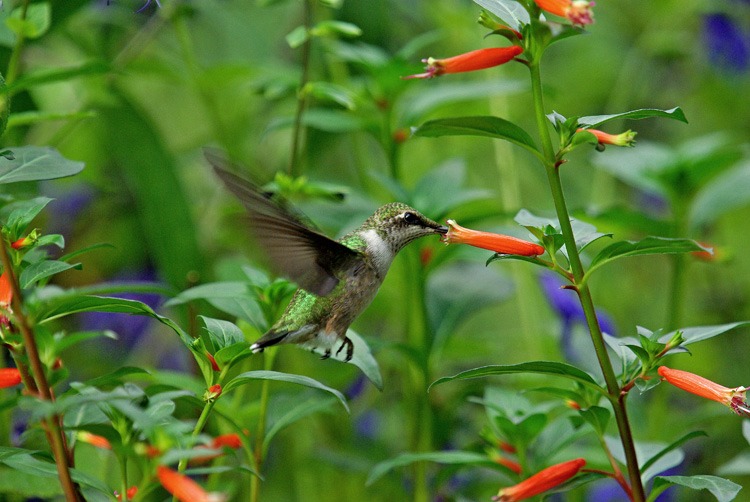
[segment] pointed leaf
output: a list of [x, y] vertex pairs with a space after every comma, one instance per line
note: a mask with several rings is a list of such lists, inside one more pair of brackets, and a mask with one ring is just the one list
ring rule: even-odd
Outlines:
[[[383, 390], [383, 384], [381, 372], [378, 364], [365, 340], [350, 328], [347, 332], [347, 336], [352, 342], [354, 346], [353, 355], [351, 360], [347, 361], [345, 351], [330, 354], [330, 359], [334, 359], [343, 362], [347, 362], [359, 368], [363, 373], [379, 390]], [[322, 356], [326, 355], [324, 349], [320, 348], [311, 348], [312, 351]], [[310, 350], [309, 346], [304, 348]]]
[[611, 415], [611, 413], [605, 408], [598, 406], [592, 406], [587, 409], [580, 410], [579, 414], [589, 423], [600, 436], [606, 432]]
[[350, 110], [356, 109], [356, 95], [348, 89], [340, 85], [327, 82], [319, 82], [308, 82], [302, 90], [302, 94], [311, 96], [319, 100], [334, 102]]
[[494, 14], [512, 28], [520, 32], [522, 25], [530, 23], [530, 17], [528, 12], [519, 2], [512, 0], [474, 0], [474, 2], [488, 11]]
[[20, 238], [28, 226], [34, 219], [53, 199], [41, 197], [12, 203], [5, 207], [4, 210], [10, 211], [4, 226], [8, 233], [11, 239], [15, 239]]
[[14, 157], [13, 161], [0, 155], [0, 184], [27, 181], [36, 181], [53, 179], [75, 175], [83, 169], [84, 163], [65, 159], [57, 150], [47, 147], [25, 146], [23, 147], [10, 147]]
[[641, 467], [641, 472], [644, 472], [665, 455], [690, 440], [697, 437], [706, 437], [709, 435], [702, 431], [693, 431], [686, 434], [670, 444], [647, 460]]
[[697, 490], [708, 490], [720, 502], [728, 502], [734, 499], [742, 488], [742, 486], [720, 477], [707, 475], [698, 475], [694, 476], [659, 476], [655, 478], [653, 490], [657, 494], [664, 490], [668, 485], [678, 485], [683, 486]]
[[690, 210], [690, 224], [696, 228], [713, 223], [721, 216], [730, 211], [741, 208], [750, 204], [750, 162], [747, 162], [720, 174], [701, 189], [693, 201]]
[[379, 463], [373, 467], [369, 474], [365, 486], [369, 486], [391, 470], [417, 462], [421, 462], [425, 461], [443, 464], [458, 465], [478, 465], [495, 466], [496, 464], [485, 455], [466, 451], [442, 451], [438, 452], [412, 453], [405, 453], [391, 459]]
[[676, 107], [668, 110], [652, 109], [641, 109], [610, 115], [586, 116], [578, 118], [578, 122], [581, 127], [588, 128], [595, 128], [600, 125], [609, 121], [619, 119], [641, 119], [653, 117], [658, 117], [669, 118], [681, 121], [687, 124], [687, 120], [681, 108]]
[[[51, 21], [51, 7], [49, 3], [44, 2], [30, 4], [13, 9], [10, 16], [5, 19], [5, 24], [18, 36], [22, 36], [28, 39], [35, 39], [40, 37], [48, 31]], [[25, 11], [22, 18], [22, 10], [26, 10]]]
[[684, 340], [681, 345], [686, 345], [709, 339], [727, 332], [735, 328], [748, 325], [750, 321], [743, 321], [739, 322], [729, 323], [721, 325], [699, 326], [683, 328], [670, 332], [659, 338], [660, 343], [667, 343], [678, 331], [682, 332]]
[[626, 257], [657, 254], [663, 254], [684, 253], [696, 251], [706, 251], [707, 249], [701, 246], [693, 240], [681, 238], [667, 238], [650, 236], [638, 241], [620, 241], [612, 244], [601, 250], [594, 258], [587, 273], [587, 275], [597, 268], [605, 264], [620, 258]]
[[590, 375], [574, 366], [564, 363], [549, 361], [534, 361], [511, 365], [493, 365], [476, 368], [462, 372], [450, 377], [444, 377], [439, 379], [431, 384], [429, 390], [434, 386], [451, 381], [478, 378], [489, 376], [500, 375], [524, 373], [537, 373], [563, 377], [571, 379], [591, 388], [603, 393], [605, 392]]
[[326, 386], [318, 381], [308, 377], [280, 372], [263, 370], [249, 371], [236, 376], [227, 383], [224, 387], [224, 392], [228, 392], [242, 385], [253, 382], [257, 380], [269, 380], [292, 383], [322, 390], [332, 394], [337, 398], [349, 413], [349, 408], [345, 398], [338, 390]]
[[506, 140], [524, 148], [538, 157], [542, 157], [532, 138], [525, 130], [513, 123], [502, 118], [491, 116], [468, 116], [437, 119], [426, 122], [413, 130], [413, 134], [417, 136], [428, 137], [457, 136], [480, 136]]
[[246, 321], [261, 331], [265, 331], [268, 327], [263, 312], [251, 290], [251, 284], [244, 282], [218, 282], [203, 284], [183, 291], [165, 303], [166, 308], [200, 299], [205, 300], [218, 309]]
[[199, 316], [204, 325], [209, 337], [213, 344], [215, 351], [238, 343], [245, 342], [244, 336], [241, 330], [234, 324], [227, 321], [212, 318], [204, 316]]
[[80, 269], [83, 266], [79, 263], [71, 264], [62, 261], [50, 260], [43, 261], [34, 263], [25, 268], [21, 274], [19, 279], [21, 288], [25, 289], [37, 282], [61, 272], [74, 268]]

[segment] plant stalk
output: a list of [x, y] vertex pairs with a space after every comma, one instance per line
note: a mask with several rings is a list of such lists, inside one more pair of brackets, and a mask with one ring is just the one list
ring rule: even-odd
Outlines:
[[557, 215], [563, 236], [574, 281], [585, 317], [598, 362], [602, 371], [615, 416], [625, 456], [634, 500], [640, 502], [646, 500], [642, 483], [632, 434], [619, 384], [611, 363], [597, 318], [591, 293], [587, 284], [583, 282], [585, 272], [578, 252], [562, 187], [559, 171], [556, 165], [555, 153], [549, 133], [544, 105], [539, 62], [535, 60], [529, 64], [531, 76], [535, 115], [545, 159], [545, 168]]
[[[302, 118], [306, 107], [307, 101], [304, 90], [309, 78], [311, 62], [311, 50], [312, 40], [309, 36], [302, 46], [302, 73], [299, 85], [296, 111], [294, 121], [292, 137], [292, 142], [288, 172], [292, 177], [299, 174], [299, 164], [301, 137], [304, 129], [302, 123]], [[313, 19], [313, 9], [312, 0], [303, 0], [303, 26], [308, 29], [311, 27]]]
[[[25, 366], [19, 370], [24, 377], [24, 383], [29, 391], [41, 399], [50, 402], [54, 402], [54, 396], [46, 378], [45, 368], [41, 360], [35, 338], [30, 324], [23, 311], [23, 296], [6, 246], [3, 241], [0, 245], [0, 259], [12, 289], [11, 307], [13, 311], [13, 317], [22, 335], [24, 348], [31, 370], [31, 376]], [[54, 414], [50, 417], [42, 420], [42, 425], [45, 431], [54, 456], [59, 478], [67, 501], [72, 502], [84, 500], [79, 488], [72, 479], [70, 469], [72, 465], [72, 460], [62, 426], [62, 420], [60, 415]]]

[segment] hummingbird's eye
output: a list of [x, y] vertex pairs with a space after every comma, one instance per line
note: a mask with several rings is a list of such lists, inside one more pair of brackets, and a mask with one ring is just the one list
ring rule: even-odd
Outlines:
[[404, 222], [411, 225], [420, 223], [420, 220], [418, 216], [414, 213], [410, 212], [405, 212], [403, 216], [403, 218]]

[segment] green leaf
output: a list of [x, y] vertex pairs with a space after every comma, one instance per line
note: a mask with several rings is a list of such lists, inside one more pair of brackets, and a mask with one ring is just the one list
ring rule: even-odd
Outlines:
[[100, 337], [106, 337], [112, 339], [117, 339], [117, 335], [115, 332], [108, 330], [103, 330], [99, 331], [86, 331], [67, 333], [60, 336], [55, 335], [54, 353], [58, 354], [72, 346], [87, 340]]
[[696, 490], [708, 490], [720, 502], [728, 502], [734, 499], [742, 488], [742, 486], [720, 477], [708, 475], [698, 475], [694, 476], [659, 476], [655, 478], [653, 492], [648, 500], [655, 500], [655, 494], [659, 494], [670, 485], [678, 485], [690, 488]]
[[686, 434], [670, 444], [647, 460], [641, 467], [641, 472], [644, 472], [665, 455], [693, 438], [702, 437], [706, 437], [709, 435], [702, 431], [693, 431]]
[[[37, 452], [18, 448], [4, 447], [0, 447], [0, 463], [4, 464], [20, 472], [30, 475], [37, 476], [48, 479], [58, 479], [58, 473], [55, 463], [42, 460], [36, 457]], [[71, 476], [76, 482], [85, 486], [93, 488], [101, 492], [111, 496], [111, 489], [99, 480], [75, 469], [70, 469]]]
[[8, 86], [8, 92], [14, 94], [38, 85], [68, 81], [76, 77], [106, 74], [110, 69], [109, 65], [102, 61], [97, 61], [83, 64], [79, 66], [60, 68], [47, 69], [39, 71], [26, 75], [22, 75]]
[[40, 197], [29, 200], [20, 201], [10, 204], [2, 209], [5, 211], [11, 210], [4, 225], [10, 239], [13, 240], [20, 238], [23, 234], [28, 226], [52, 199], [44, 197]]
[[530, 17], [528, 12], [519, 2], [511, 0], [474, 0], [474, 2], [488, 11], [494, 14], [512, 28], [520, 32], [522, 25], [530, 23]]
[[574, 366], [564, 363], [549, 361], [534, 361], [511, 365], [492, 365], [480, 367], [465, 371], [450, 377], [443, 377], [432, 383], [428, 391], [434, 386], [451, 381], [486, 377], [488, 376], [512, 374], [525, 373], [536, 373], [562, 377], [571, 379], [598, 391], [604, 393], [605, 392], [590, 375]]
[[652, 109], [641, 109], [615, 114], [609, 115], [589, 116], [579, 117], [578, 120], [579, 125], [584, 128], [594, 128], [612, 120], [621, 119], [641, 119], [653, 117], [658, 117], [674, 119], [687, 123], [687, 120], [681, 108], [677, 107], [668, 110]]
[[[354, 346], [352, 360], [346, 361], [346, 355], [345, 351], [331, 353], [329, 358], [342, 362], [347, 362], [359, 368], [363, 373], [379, 390], [383, 390], [382, 376], [378, 364], [365, 340], [350, 328], [347, 332], [347, 336], [352, 342]], [[325, 349], [315, 347], [312, 351], [322, 356], [327, 355]]]
[[627, 257], [658, 254], [665, 254], [684, 253], [696, 251], [706, 251], [706, 249], [693, 240], [681, 238], [669, 238], [650, 236], [638, 241], [620, 241], [612, 244], [601, 250], [594, 258], [586, 274], [588, 276], [592, 271], [601, 266], [617, 259]]
[[720, 217], [730, 211], [741, 208], [750, 204], [750, 162], [746, 162], [720, 174], [700, 190], [692, 202], [690, 209], [689, 220], [692, 227], [696, 228], [714, 223]]
[[485, 455], [466, 451], [441, 451], [439, 452], [409, 453], [405, 453], [391, 459], [379, 463], [374, 466], [370, 472], [365, 485], [369, 486], [391, 470], [417, 462], [421, 462], [425, 461], [453, 465], [478, 465], [493, 466], [497, 465]]
[[736, 328], [750, 324], [750, 321], [742, 321], [738, 322], [730, 323], [720, 325], [700, 326], [682, 328], [668, 333], [658, 340], [662, 343], [667, 343], [678, 331], [682, 332], [684, 340], [681, 345], [686, 345], [709, 339], [727, 332]]
[[608, 409], [598, 406], [592, 406], [588, 408], [580, 410], [579, 413], [582, 418], [592, 426], [599, 436], [604, 435], [606, 431], [611, 415]]
[[267, 324], [263, 312], [251, 290], [251, 285], [246, 282], [217, 282], [199, 285], [183, 291], [165, 303], [166, 308], [200, 299], [205, 300], [218, 309], [246, 321], [261, 331], [265, 331]]
[[21, 147], [9, 147], [13, 154], [14, 159], [10, 160], [4, 156], [0, 156], [0, 184], [28, 181], [36, 181], [54, 179], [75, 175], [83, 169], [84, 163], [65, 159], [57, 150], [48, 147], [28, 146]]
[[190, 346], [193, 339], [170, 319], [157, 314], [145, 303], [134, 300], [110, 297], [94, 296], [84, 296], [76, 294], [60, 294], [60, 295], [47, 298], [32, 305], [31, 313], [37, 323], [42, 324], [72, 314], [94, 311], [100, 312], [123, 313], [149, 316], [172, 328], [180, 337], [186, 345]]
[[300, 25], [295, 28], [289, 33], [285, 37], [288, 45], [292, 48], [296, 48], [301, 46], [309, 39], [310, 33], [306, 26]]
[[459, 159], [450, 159], [427, 172], [417, 183], [412, 192], [411, 203], [414, 207], [418, 207], [424, 214], [428, 214], [436, 221], [442, 220], [448, 213], [463, 204], [493, 197], [493, 193], [488, 190], [462, 188], [466, 179], [466, 166], [464, 161]]
[[213, 345], [215, 351], [239, 343], [245, 342], [244, 336], [241, 330], [234, 324], [227, 321], [212, 318], [204, 316], [199, 316], [204, 325], [206, 330]]
[[[305, 111], [302, 118], [302, 124], [311, 128], [334, 133], [343, 133], [367, 129], [368, 123], [362, 117], [356, 116], [348, 111], [336, 109], [316, 108], [310, 108]], [[264, 132], [264, 135], [275, 130], [293, 126], [296, 118], [292, 116], [274, 118], [270, 121]]]
[[348, 37], [351, 38], [361, 36], [362, 30], [356, 25], [351, 23], [335, 20], [324, 20], [315, 25], [310, 31], [310, 34], [314, 36], [323, 36], [327, 37], [336, 36]]
[[74, 268], [80, 269], [82, 265], [78, 263], [72, 264], [61, 261], [51, 260], [45, 260], [43, 261], [34, 263], [25, 268], [21, 274], [19, 279], [21, 288], [25, 289], [29, 287], [33, 284], [61, 272]]
[[26, 10], [25, 20], [22, 16], [23, 7], [18, 7], [13, 10], [11, 14], [6, 20], [6, 25], [18, 36], [30, 39], [35, 39], [40, 37], [46, 33], [50, 26], [51, 18], [51, 6], [46, 2], [29, 4]]
[[328, 101], [336, 103], [350, 110], [356, 109], [356, 95], [348, 89], [340, 85], [327, 82], [308, 82], [300, 92], [304, 95], [308, 95], [322, 101]]
[[326, 386], [318, 381], [308, 377], [280, 372], [263, 370], [249, 371], [238, 375], [229, 381], [224, 387], [224, 392], [228, 392], [242, 385], [253, 382], [257, 380], [268, 380], [293, 383], [325, 391], [334, 395], [349, 413], [349, 408], [345, 398], [338, 390]]
[[515, 124], [502, 118], [491, 116], [470, 116], [466, 117], [457, 117], [431, 120], [413, 129], [413, 134], [417, 136], [428, 137], [457, 136], [480, 136], [506, 140], [524, 148], [540, 158], [542, 157], [533, 140], [527, 132]]

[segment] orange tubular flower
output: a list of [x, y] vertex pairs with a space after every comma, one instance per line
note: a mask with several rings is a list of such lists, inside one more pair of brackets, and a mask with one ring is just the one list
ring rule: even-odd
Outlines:
[[111, 449], [111, 444], [105, 437], [87, 432], [88, 431], [79, 431], [77, 434], [77, 438], [78, 440], [92, 445], [98, 448], [105, 449]]
[[22, 379], [19, 370], [15, 368], [2, 368], [0, 371], [0, 388], [6, 388], [15, 386], [21, 383]]
[[557, 464], [545, 469], [517, 484], [500, 490], [497, 496], [493, 497], [493, 501], [500, 502], [514, 502], [526, 499], [542, 493], [563, 483], [574, 476], [585, 466], [586, 462], [584, 459], [581, 458]]
[[616, 135], [607, 133], [596, 129], [588, 129], [578, 128], [577, 132], [585, 131], [593, 134], [597, 138], [599, 145], [611, 145], [625, 147], [632, 147], [635, 143], [635, 137], [637, 133], [630, 130], [624, 132]]
[[537, 256], [543, 254], [546, 250], [540, 245], [510, 236], [474, 230], [459, 226], [454, 220], [447, 220], [449, 227], [449, 232], [441, 238], [446, 244], [455, 243], [461, 243], [503, 254], [508, 254], [524, 256]]
[[497, 463], [504, 466], [512, 471], [517, 474], [521, 474], [522, 470], [521, 465], [517, 462], [513, 460], [497, 455], [492, 459]]
[[7, 272], [3, 272], [0, 276], [0, 308], [3, 307], [7, 308], [10, 304], [12, 299], [12, 290], [9, 278]]
[[207, 352], [206, 351], [206, 355], [212, 367], [213, 371], [220, 371], [220, 367], [218, 365], [214, 357], [211, 353]]
[[[136, 495], [138, 491], [138, 487], [137, 486], [133, 486], [129, 488], [128, 489], [126, 493], [126, 500], [130, 500], [133, 499]], [[119, 500], [117, 501], [122, 500], [122, 496], [119, 492], [115, 492], [116, 499]]]
[[159, 466], [157, 469], [157, 477], [164, 488], [181, 502], [220, 502], [225, 500], [224, 496], [220, 494], [207, 492], [197, 483], [188, 477], [177, 472], [165, 466]]
[[445, 74], [466, 72], [480, 70], [501, 65], [510, 61], [523, 52], [522, 48], [518, 46], [513, 46], [502, 48], [489, 48], [481, 49], [444, 59], [438, 59], [430, 58], [421, 60], [427, 64], [426, 72], [405, 77], [403, 79], [424, 79], [431, 78]]
[[582, 26], [594, 23], [593, 14], [591, 7], [596, 3], [583, 0], [534, 0], [538, 7], [545, 11], [560, 17], [568, 19], [572, 24]]
[[750, 417], [750, 407], [746, 400], [746, 393], [747, 389], [745, 387], [727, 388], [703, 377], [686, 371], [672, 369], [661, 365], [658, 369], [658, 374], [665, 380], [676, 387], [704, 398], [716, 401], [728, 407], [735, 413], [741, 416]]

